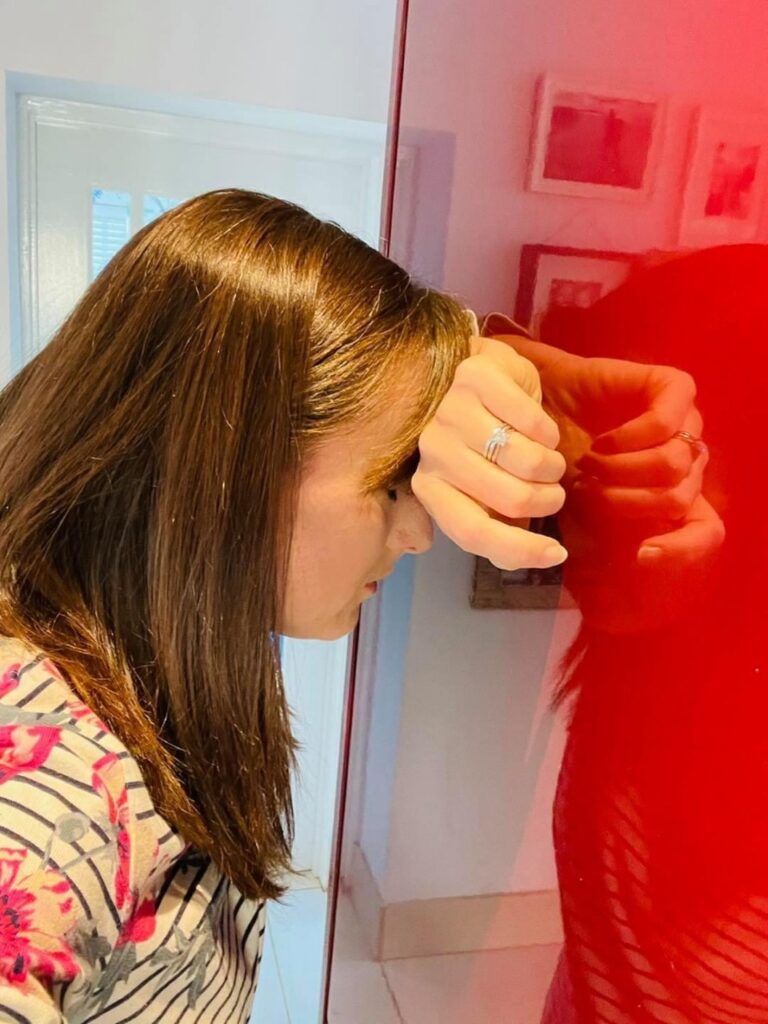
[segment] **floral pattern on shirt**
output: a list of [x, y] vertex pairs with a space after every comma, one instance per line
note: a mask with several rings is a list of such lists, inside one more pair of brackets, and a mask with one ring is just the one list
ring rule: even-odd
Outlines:
[[18, 686], [18, 672], [22, 665], [19, 661], [8, 666], [0, 677], [0, 698]]
[[0, 725], [0, 784], [7, 782], [20, 772], [32, 771], [44, 764], [54, 746], [59, 742], [61, 731], [58, 727], [42, 726]]
[[26, 987], [30, 971], [48, 981], [68, 980], [75, 976], [79, 968], [70, 950], [67, 934], [74, 921], [74, 906], [69, 882], [63, 875], [51, 868], [40, 870], [37, 864], [30, 864], [27, 849], [0, 848], [0, 975], [21, 987]]
[[93, 763], [92, 783], [95, 791], [103, 797], [108, 810], [108, 819], [116, 853], [116, 870], [114, 882], [115, 902], [118, 909], [122, 909], [131, 898], [129, 891], [130, 865], [131, 852], [129, 827], [130, 823], [130, 812], [123, 777], [118, 758], [114, 753], [109, 752]]
[[[212, 959], [224, 962], [222, 936], [249, 932], [248, 917], [231, 918], [238, 894], [211, 868], [210, 859], [170, 834], [168, 823], [147, 811], [146, 793], [141, 798], [144, 809], [136, 813], [138, 768], [101, 719], [66, 686], [41, 689], [46, 676], [64, 680], [50, 660], [38, 660], [3, 664], [0, 679], [0, 747], [0, 783], [4, 830], [0, 835], [0, 975], [8, 994], [1, 1005], [14, 1009], [20, 1019], [35, 1021], [40, 1010], [62, 1010], [69, 1024], [83, 1024], [122, 1002], [134, 1012], [169, 999], [180, 982], [189, 1019], [208, 1020]], [[235, 955], [235, 973], [254, 980], [264, 928], [253, 933], [247, 958]], [[18, 705], [13, 691], [20, 687], [26, 692]], [[236, 1019], [242, 1023], [247, 1007], [240, 1005]], [[249, 913], [261, 913], [261, 905], [254, 904]]]

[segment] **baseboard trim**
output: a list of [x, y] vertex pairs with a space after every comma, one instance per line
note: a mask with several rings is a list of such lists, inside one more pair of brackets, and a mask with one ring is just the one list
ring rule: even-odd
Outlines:
[[558, 890], [436, 898], [385, 904], [362, 849], [356, 843], [351, 868], [344, 884], [367, 939], [373, 959], [384, 960], [559, 943], [563, 941], [563, 933]]

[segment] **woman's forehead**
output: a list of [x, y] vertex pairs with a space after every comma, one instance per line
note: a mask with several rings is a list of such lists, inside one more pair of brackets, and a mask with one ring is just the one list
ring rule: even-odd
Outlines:
[[334, 475], [348, 470], [357, 474], [366, 473], [390, 460], [394, 450], [400, 444], [405, 426], [417, 407], [419, 399], [418, 394], [407, 394], [401, 390], [394, 393], [368, 416], [354, 424], [347, 424], [330, 433], [315, 449], [310, 461], [314, 473]]
[[385, 404], [362, 423], [345, 434], [347, 442], [357, 443], [359, 449], [364, 451], [367, 463], [374, 462], [390, 455], [394, 447], [401, 439], [408, 420], [412, 417], [418, 406], [419, 398], [415, 394], [405, 395], [401, 393], [393, 395]]

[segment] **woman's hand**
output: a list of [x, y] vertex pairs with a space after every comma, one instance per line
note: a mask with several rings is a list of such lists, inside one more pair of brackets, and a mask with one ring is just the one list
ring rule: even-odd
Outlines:
[[[680, 430], [697, 437], [703, 433], [702, 418], [695, 404], [696, 384], [688, 374], [675, 368], [608, 358], [585, 358], [515, 335], [502, 335], [503, 339], [532, 361], [539, 372], [544, 394], [544, 404], [558, 424], [561, 434], [560, 450], [567, 456], [568, 468], [565, 478], [569, 509], [584, 522], [600, 523], [599, 530], [630, 521], [651, 526], [651, 534], [637, 548], [638, 560], [645, 564], [668, 559], [681, 564], [699, 561], [717, 551], [724, 539], [723, 522], [701, 493], [708, 456], [674, 435]], [[665, 523], [663, 531], [653, 528]]]
[[[420, 463], [411, 481], [412, 491], [442, 531], [464, 551], [482, 556], [501, 569], [544, 568], [561, 563], [567, 556], [566, 550], [554, 540], [503, 520], [522, 520], [554, 514], [561, 509], [566, 495], [559, 482], [567, 467], [563, 455], [556, 450], [561, 436], [555, 422], [541, 407], [541, 383], [534, 363], [518, 355], [510, 345], [494, 338], [473, 337], [470, 356], [459, 364], [452, 385], [419, 439]], [[494, 464], [482, 455], [487, 440], [502, 421], [515, 428], [506, 444], [500, 449]]]

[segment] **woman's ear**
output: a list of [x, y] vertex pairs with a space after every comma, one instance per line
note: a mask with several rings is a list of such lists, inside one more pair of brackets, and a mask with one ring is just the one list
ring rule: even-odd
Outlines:
[[491, 312], [481, 317], [479, 334], [483, 336], [490, 336], [509, 335], [522, 336], [530, 339], [531, 335], [529, 331], [512, 318], [503, 313], [497, 312]]
[[482, 334], [477, 316], [474, 311], [467, 307], [464, 307], [464, 312], [469, 322], [471, 333], [473, 336]]

